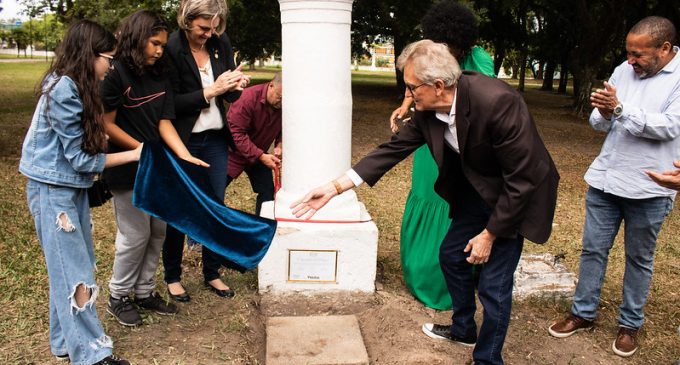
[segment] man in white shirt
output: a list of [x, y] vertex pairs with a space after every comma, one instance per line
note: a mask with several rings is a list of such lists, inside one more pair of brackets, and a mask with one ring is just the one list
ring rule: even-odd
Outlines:
[[658, 234], [665, 218], [671, 210], [676, 191], [656, 184], [648, 175], [647, 171], [663, 171], [672, 165], [680, 146], [680, 59], [677, 55], [678, 47], [674, 47], [676, 29], [668, 19], [653, 16], [642, 19], [630, 30], [626, 39], [627, 60], [615, 69], [609, 81], [591, 95], [591, 102], [594, 108], [589, 121], [596, 130], [608, 132], [602, 150], [584, 176], [589, 188], [586, 197], [586, 213], [579, 279], [570, 313], [565, 319], [550, 326], [549, 332], [552, 336], [563, 338], [593, 326], [600, 299], [600, 292], [606, 269], [609, 252], [623, 220], [625, 227], [624, 239], [626, 262], [623, 286], [623, 302], [620, 307], [618, 335], [612, 345], [613, 352], [624, 358], [633, 355], [638, 348], [637, 333], [644, 321], [644, 310], [652, 276], [654, 253]]

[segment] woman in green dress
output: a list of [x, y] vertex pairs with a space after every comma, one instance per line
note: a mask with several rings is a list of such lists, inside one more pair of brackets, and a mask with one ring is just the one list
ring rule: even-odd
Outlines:
[[[428, 307], [441, 310], [451, 309], [451, 299], [439, 263], [439, 247], [450, 225], [449, 206], [434, 190], [434, 184], [438, 176], [437, 166], [427, 146], [421, 146], [414, 154], [412, 173], [412, 188], [407, 198], [401, 229], [401, 260], [404, 279], [411, 293]], [[463, 70], [469, 70], [495, 77], [492, 57], [482, 48], [474, 45], [478, 36], [477, 18], [470, 9], [453, 1], [445, 0], [432, 6], [421, 21], [424, 38], [447, 44]], [[390, 119], [392, 129], [395, 133], [398, 129], [397, 122], [407, 114], [412, 101], [410, 97], [406, 97], [402, 105], [393, 112]]]

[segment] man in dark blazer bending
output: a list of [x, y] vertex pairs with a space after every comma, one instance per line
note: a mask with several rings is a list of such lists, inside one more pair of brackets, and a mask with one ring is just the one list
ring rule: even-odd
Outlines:
[[[440, 262], [453, 303], [453, 325], [424, 324], [422, 330], [428, 336], [474, 347], [473, 358], [475, 364], [503, 364], [501, 353], [509, 322], [512, 302], [513, 274], [520, 259], [524, 238], [542, 244], [549, 239], [555, 209], [559, 176], [555, 166], [538, 133], [532, 118], [522, 97], [504, 82], [472, 72], [463, 73], [445, 45], [423, 40], [406, 46], [396, 65], [403, 73], [408, 95], [416, 102], [416, 111], [412, 119], [399, 133], [367, 155], [344, 175], [312, 191], [291, 206], [296, 217], [310, 218], [334, 196], [365, 181], [372, 186], [389, 170], [423, 144], [427, 144], [439, 168], [435, 189], [449, 204], [452, 224], [440, 247]], [[475, 271], [479, 271], [478, 294], [484, 309], [483, 321], [478, 336], [475, 320]]]

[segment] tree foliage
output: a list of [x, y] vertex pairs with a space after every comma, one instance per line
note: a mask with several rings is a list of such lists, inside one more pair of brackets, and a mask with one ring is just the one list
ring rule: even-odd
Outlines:
[[281, 29], [279, 5], [277, 1], [267, 0], [231, 0], [229, 6], [230, 11], [227, 31], [238, 54], [238, 60], [244, 60], [249, 62], [251, 69], [254, 68], [256, 60], [262, 59], [268, 56], [281, 53]]
[[[505, 60], [519, 77], [521, 90], [527, 64], [537, 76], [543, 69], [543, 90], [553, 90], [553, 76], [558, 70], [560, 76], [558, 92], [566, 92], [568, 76], [572, 78], [575, 112], [585, 115], [590, 109], [588, 97], [594, 84], [608, 77], [614, 67], [625, 59], [625, 36], [628, 29], [636, 22], [648, 15], [659, 15], [667, 17], [680, 28], [680, 0], [463, 0], [474, 8], [480, 19], [480, 42], [494, 54], [494, 68], [498, 73]], [[406, 44], [421, 38], [420, 20], [430, 6], [438, 0], [355, 0], [353, 4], [352, 51], [354, 56], [366, 54], [368, 46], [376, 42], [391, 41], [397, 56]], [[280, 52], [281, 40], [279, 3], [274, 0], [227, 0], [231, 11], [227, 29], [240, 58], [254, 64], [255, 60]], [[177, 27], [174, 21], [179, 0], [21, 0], [28, 14], [36, 17], [46, 10], [54, 14], [59, 22], [67, 24], [74, 19], [88, 18], [98, 22], [113, 31], [123, 17], [139, 9], [155, 10], [165, 16], [171, 27]], [[403, 76], [396, 71], [397, 95], [403, 95]], [[29, 29], [29, 44], [33, 30]]]
[[[528, 61], [546, 68], [543, 90], [553, 90], [553, 72], [559, 70], [562, 77], [558, 91], [566, 91], [566, 75], [572, 75], [575, 112], [582, 116], [590, 111], [589, 95], [594, 84], [607, 77], [616, 65], [625, 60], [625, 37], [628, 29], [645, 16], [660, 15], [669, 18], [676, 26], [680, 26], [680, 0], [567, 0], [563, 1], [545, 0], [477, 0], [474, 4], [481, 19], [480, 30], [481, 38], [493, 47], [496, 72], [509, 54], [514, 56], [508, 63], [519, 68], [526, 66]], [[520, 78], [525, 74], [519, 70]]]
[[[420, 21], [422, 17], [434, 1], [430, 0], [361, 0], [353, 2], [352, 47], [354, 56], [366, 53], [366, 45], [371, 45], [377, 40], [388, 39], [392, 41], [397, 56], [407, 44], [421, 38]], [[395, 75], [397, 83], [397, 94], [403, 96], [404, 85], [401, 73], [397, 71]]]

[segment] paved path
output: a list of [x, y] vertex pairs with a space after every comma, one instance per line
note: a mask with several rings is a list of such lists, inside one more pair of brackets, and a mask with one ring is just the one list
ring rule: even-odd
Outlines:
[[[25, 57], [23, 50], [20, 52], [20, 56], [21, 57], [17, 58], [17, 49], [0, 49], [0, 55], [9, 55], [15, 58], [0, 58], [0, 62], [12, 63], [17, 62], [45, 62], [46, 60], [45, 55], [46, 57], [45, 51], [41, 51], [37, 50], [33, 51], [31, 59], [31, 52], [27, 51]], [[50, 59], [54, 56], [54, 52], [48, 50], [47, 55]]]

